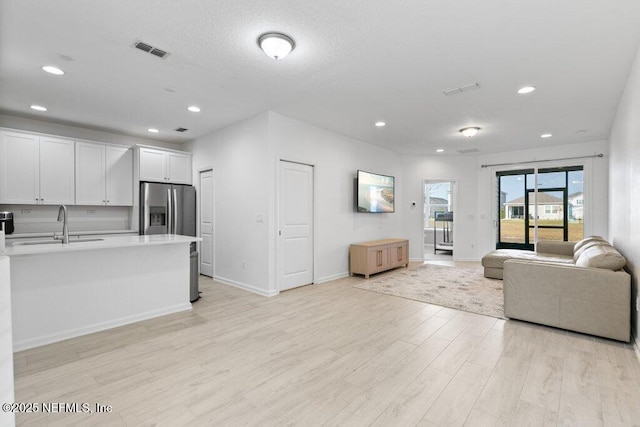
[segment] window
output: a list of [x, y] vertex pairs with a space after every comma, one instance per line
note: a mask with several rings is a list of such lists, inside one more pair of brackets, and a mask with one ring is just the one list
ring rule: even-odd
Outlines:
[[498, 210], [499, 214], [497, 244], [497, 248], [533, 249], [536, 240], [562, 240], [576, 241], [583, 238], [583, 166], [566, 167], [531, 169], [497, 172], [498, 186]]

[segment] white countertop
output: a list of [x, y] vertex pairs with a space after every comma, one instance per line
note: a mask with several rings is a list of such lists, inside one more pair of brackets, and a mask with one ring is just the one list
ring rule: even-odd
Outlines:
[[99, 249], [151, 245], [174, 244], [184, 244], [201, 240], [201, 238], [196, 237], [177, 235], [163, 234], [161, 235], [135, 235], [113, 236], [103, 237], [98, 240], [86, 241], [73, 241], [79, 238], [71, 238], [69, 244], [55, 243], [45, 243], [53, 241], [53, 238], [29, 241], [26, 245], [21, 242], [11, 242], [7, 241], [4, 255], [11, 256], [50, 253], [56, 253], [72, 251], [101, 250]]

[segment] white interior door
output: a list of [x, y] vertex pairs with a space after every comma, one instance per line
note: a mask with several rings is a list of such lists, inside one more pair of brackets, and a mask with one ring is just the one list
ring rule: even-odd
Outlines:
[[312, 166], [296, 163], [281, 161], [280, 166], [279, 236], [280, 240], [279, 245], [280, 274], [279, 287], [280, 291], [313, 283], [313, 182], [314, 175]]
[[212, 170], [200, 171], [200, 236], [202, 240], [200, 243], [200, 273], [213, 278], [213, 175]]

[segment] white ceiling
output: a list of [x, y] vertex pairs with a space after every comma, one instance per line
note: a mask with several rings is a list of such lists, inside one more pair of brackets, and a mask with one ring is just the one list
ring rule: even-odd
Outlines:
[[[448, 154], [472, 147], [486, 153], [607, 138], [626, 79], [640, 40], [640, 0], [268, 0], [0, 0], [0, 112], [171, 142], [184, 142], [267, 110], [275, 112], [402, 153], [434, 153], [436, 148], [444, 148]], [[257, 48], [256, 38], [266, 31], [283, 32], [296, 39], [297, 47], [288, 57], [276, 62]], [[131, 47], [137, 39], [171, 52], [162, 60]], [[443, 89], [478, 82], [480, 89], [445, 97]], [[483, 128], [477, 136], [467, 140], [457, 129], [472, 125]], [[42, 72], [42, 65], [56, 65], [67, 72], [59, 78]], [[530, 95], [516, 95], [517, 88], [532, 84], [539, 89]], [[42, 104], [50, 110], [41, 114], [29, 109], [30, 104]], [[190, 114], [185, 107], [196, 104], [203, 112]], [[383, 129], [372, 126], [379, 119], [388, 123]], [[183, 135], [172, 130], [179, 126], [190, 129]], [[147, 133], [149, 127], [159, 128], [159, 135]], [[554, 137], [542, 140], [539, 135], [549, 132]]]

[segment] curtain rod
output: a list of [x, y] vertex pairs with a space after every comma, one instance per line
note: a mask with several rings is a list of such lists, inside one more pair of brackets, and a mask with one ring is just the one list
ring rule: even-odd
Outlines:
[[492, 164], [481, 164], [481, 168], [493, 167], [494, 166], [501, 166], [516, 165], [534, 163], [546, 162], [553, 161], [570, 160], [590, 158], [601, 158], [605, 156], [602, 154], [595, 154], [597, 155], [584, 156], [570, 157], [554, 159], [540, 160], [527, 161], [517, 162], [506, 163]]

